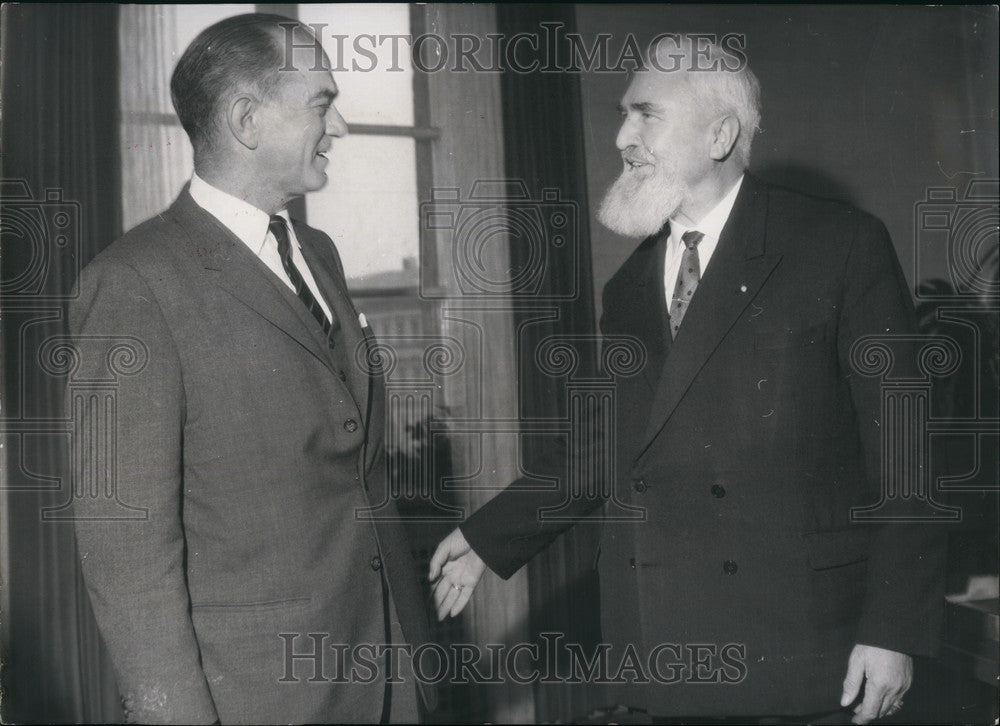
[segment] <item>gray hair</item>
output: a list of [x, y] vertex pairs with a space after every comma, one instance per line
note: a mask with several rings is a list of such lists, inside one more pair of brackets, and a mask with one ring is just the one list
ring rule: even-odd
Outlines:
[[284, 48], [281, 40], [287, 40], [282, 31], [287, 27], [302, 28], [317, 43], [314, 37], [299, 21], [281, 15], [252, 13], [227, 18], [203, 30], [185, 50], [174, 70], [171, 80], [172, 100], [180, 121], [191, 140], [196, 158], [211, 150], [219, 127], [219, 113], [228, 93], [242, 86], [254, 89], [263, 98], [269, 98], [279, 86]]
[[739, 121], [740, 131], [733, 153], [745, 169], [749, 164], [751, 148], [755, 134], [760, 130], [761, 112], [761, 86], [742, 53], [725, 50], [705, 35], [697, 35], [697, 50], [691, 34], [660, 35], [649, 49], [648, 61], [654, 72], [683, 71], [704, 113], [715, 115], [732, 114]]

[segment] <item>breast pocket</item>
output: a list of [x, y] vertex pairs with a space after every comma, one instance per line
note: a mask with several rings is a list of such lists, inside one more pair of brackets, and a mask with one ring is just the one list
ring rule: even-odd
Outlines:
[[813, 571], [826, 570], [860, 563], [868, 560], [871, 532], [864, 528], [851, 528], [838, 530], [810, 532], [803, 536], [809, 566]]

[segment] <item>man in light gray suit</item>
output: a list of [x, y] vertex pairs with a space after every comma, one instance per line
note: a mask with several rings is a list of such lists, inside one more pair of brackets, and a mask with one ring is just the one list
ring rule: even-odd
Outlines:
[[[114, 242], [83, 271], [70, 325], [76, 337], [139, 339], [148, 351], [148, 363], [138, 374], [122, 378], [116, 394], [119, 425], [113, 449], [87, 452], [80, 471], [117, 469], [118, 499], [147, 513], [142, 520], [103, 520], [93, 500], [78, 501], [76, 530], [83, 570], [98, 622], [117, 670], [128, 719], [143, 722], [413, 722], [420, 716], [414, 678], [388, 679], [384, 658], [400, 650], [371, 650], [366, 658], [375, 668], [337, 672], [337, 646], [417, 645], [429, 639], [425, 607], [402, 526], [363, 515], [385, 493], [383, 382], [362, 364], [373, 342], [348, 293], [338, 253], [328, 236], [288, 217], [287, 202], [327, 183], [328, 150], [348, 129], [334, 103], [338, 90], [314, 36], [293, 20], [254, 13], [224, 20], [199, 34], [181, 58], [170, 82], [174, 105], [194, 148], [195, 174], [171, 207]], [[104, 363], [82, 358], [81, 375]], [[433, 707], [433, 693], [421, 691], [426, 706]]]

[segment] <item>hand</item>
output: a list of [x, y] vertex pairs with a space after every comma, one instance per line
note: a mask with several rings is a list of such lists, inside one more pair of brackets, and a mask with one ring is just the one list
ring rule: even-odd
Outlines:
[[850, 656], [840, 704], [844, 708], [856, 700], [863, 681], [866, 683], [863, 701], [855, 709], [852, 724], [866, 724], [875, 719], [896, 713], [902, 706], [902, 697], [909, 690], [912, 680], [912, 658], [905, 654], [872, 646], [856, 644]]
[[430, 562], [429, 578], [434, 589], [434, 597], [438, 620], [442, 621], [447, 614], [454, 618], [463, 610], [486, 569], [486, 565], [472, 549], [460, 529], [456, 528], [438, 546]]

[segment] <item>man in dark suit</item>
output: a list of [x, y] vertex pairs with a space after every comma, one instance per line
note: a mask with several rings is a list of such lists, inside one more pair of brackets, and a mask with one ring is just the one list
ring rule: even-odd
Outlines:
[[[118, 500], [143, 512], [142, 519], [105, 519], [96, 499], [77, 501], [76, 529], [83, 571], [101, 630], [117, 670], [127, 716], [131, 721], [196, 723], [411, 722], [418, 720], [418, 692], [410, 671], [387, 671], [385, 658], [429, 638], [426, 612], [402, 524], [365, 516], [385, 493], [383, 382], [364, 366], [372, 335], [351, 302], [337, 250], [328, 236], [288, 217], [287, 202], [327, 183], [327, 151], [348, 130], [334, 103], [338, 89], [316, 39], [303, 26], [278, 16], [255, 14], [226, 19], [201, 33], [182, 56], [170, 81], [174, 105], [194, 148], [195, 175], [171, 207], [110, 245], [83, 272], [70, 324], [84, 351], [86, 340], [122, 340], [140, 348], [146, 366], [121, 380], [115, 393], [119, 424], [113, 448], [87, 451], [79, 471], [117, 471]], [[100, 369], [105, 359], [82, 357], [81, 372]], [[86, 422], [100, 403], [95, 396], [80, 415]]]
[[[892, 522], [869, 526], [854, 522], [851, 508], [879, 501], [881, 396], [879, 379], [862, 376], [851, 367], [852, 346], [864, 336], [911, 333], [914, 323], [911, 300], [888, 235], [880, 222], [857, 209], [770, 186], [746, 173], [751, 143], [759, 122], [759, 84], [748, 68], [713, 47], [709, 55], [692, 54], [690, 44], [664, 41], [632, 80], [621, 103], [622, 123], [617, 142], [625, 167], [601, 206], [600, 219], [613, 230], [644, 240], [605, 287], [601, 331], [607, 337], [630, 336], [642, 342], [647, 358], [642, 375], [621, 379], [616, 389], [616, 432], [616, 501], [643, 510], [643, 522], [604, 522], [599, 559], [603, 632], [614, 663], [632, 646], [644, 664], [650, 655], [669, 676], [668, 661], [684, 666], [676, 682], [614, 683], [616, 701], [662, 718], [726, 716], [804, 720], [853, 718], [863, 723], [898, 711], [911, 680], [912, 656], [935, 652], [943, 602], [940, 528]], [[571, 524], [539, 516], [554, 505], [583, 518], [608, 498], [523, 489], [514, 484], [485, 505], [442, 542], [430, 565], [439, 617], [460, 612], [486, 567], [507, 578]]]

